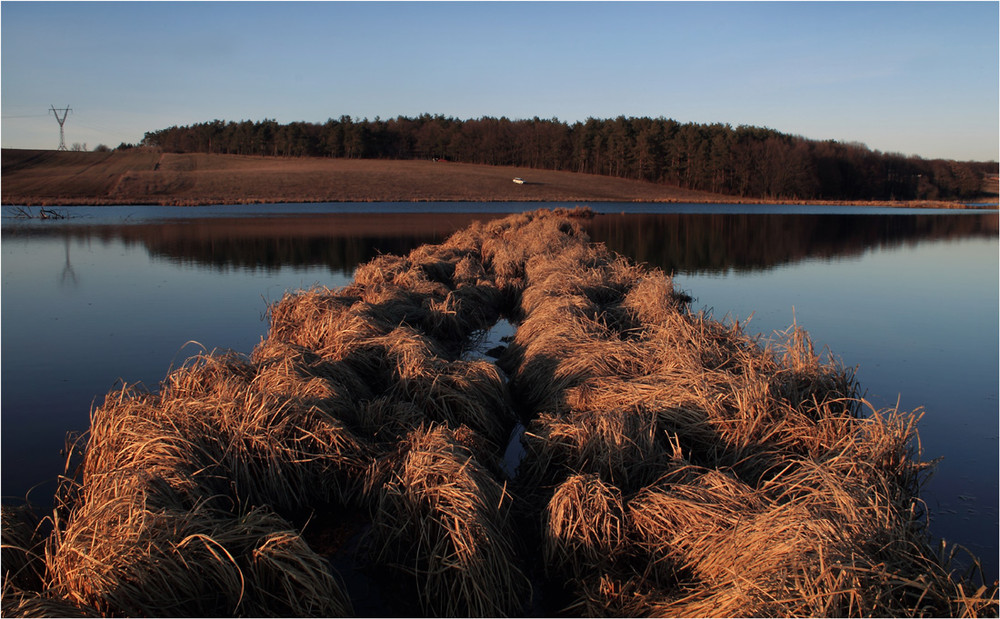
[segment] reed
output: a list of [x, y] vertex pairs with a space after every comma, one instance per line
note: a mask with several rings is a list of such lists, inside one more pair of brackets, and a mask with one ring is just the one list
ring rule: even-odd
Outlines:
[[2, 605], [0, 605], [0, 614], [6, 617], [99, 617], [103, 616], [95, 609], [83, 607], [58, 597], [29, 589], [22, 589], [5, 580], [3, 584], [2, 595]]
[[524, 439], [525, 447], [528, 457], [519, 474], [534, 484], [553, 483], [566, 474], [586, 473], [593, 474], [624, 489], [640, 488], [657, 479], [669, 457], [664, 444], [660, 439], [656, 415], [647, 410], [613, 409], [576, 410], [564, 415], [544, 413], [531, 423]]
[[623, 551], [627, 543], [626, 527], [621, 493], [616, 487], [602, 481], [599, 475], [571, 475], [556, 488], [545, 510], [544, 555], [546, 568], [550, 570], [561, 570], [577, 576], [590, 571], [598, 571], [616, 559]]
[[332, 499], [347, 502], [355, 500], [363, 485], [368, 449], [328, 412], [305, 402], [328, 394], [316, 392], [316, 378], [301, 381], [275, 380], [268, 363], [259, 367], [239, 357], [224, 355], [199, 357], [168, 376], [157, 395], [126, 388], [111, 394], [93, 414], [86, 454], [71, 503], [57, 511], [56, 529], [46, 548], [47, 586], [59, 599], [106, 614], [153, 615], [200, 614], [343, 614], [348, 605], [327, 565], [301, 541], [286, 522], [257, 506], [266, 505], [293, 512]]
[[657, 268], [639, 276], [624, 298], [622, 304], [623, 308], [638, 325], [657, 325], [668, 324], [675, 315], [684, 307], [686, 302], [690, 301], [690, 297], [675, 292], [671, 278]]
[[361, 301], [357, 297], [339, 296], [326, 288], [319, 288], [304, 294], [287, 294], [268, 308], [269, 324], [268, 340], [288, 343], [311, 351], [328, 361], [339, 361], [345, 359], [363, 375], [370, 368], [360, 363], [352, 363], [352, 353], [357, 346], [364, 343], [367, 339], [384, 333], [384, 326], [358, 311], [348, 312], [349, 308]]
[[331, 499], [348, 500], [359, 491], [361, 484], [354, 479], [367, 465], [368, 444], [354, 436], [343, 422], [305, 400], [265, 391], [268, 383], [256, 380], [248, 364], [237, 363], [235, 373], [224, 373], [234, 362], [228, 358], [203, 357], [169, 375], [158, 395], [123, 392], [108, 401], [92, 415], [90, 442], [83, 470], [84, 487], [99, 485], [105, 480], [119, 484], [123, 475], [164, 482], [179, 492], [174, 500], [163, 499], [165, 505], [190, 504], [193, 500], [222, 494], [242, 503], [292, 509]]
[[441, 426], [425, 426], [413, 430], [398, 451], [381, 463], [380, 486], [373, 527], [373, 537], [380, 560], [413, 577], [422, 613], [439, 616], [504, 616], [518, 613], [524, 606], [530, 586], [518, 564], [518, 557], [507, 515], [512, 499], [488, 471], [478, 464], [473, 454], [459, 443], [451, 431]]
[[252, 352], [251, 359], [258, 367], [254, 381], [265, 392], [297, 398], [305, 404], [322, 408], [331, 415], [341, 419], [350, 418], [354, 413], [356, 403], [373, 397], [370, 382], [350, 364], [345, 362], [332, 362], [324, 359], [312, 351], [303, 347], [273, 339], [268, 339], [261, 342]]
[[305, 615], [314, 614], [344, 615], [351, 611], [342, 589], [322, 560], [308, 549], [284, 521], [267, 510], [259, 509], [240, 514], [216, 511], [203, 503], [184, 511], [150, 508], [138, 494], [128, 497], [89, 501], [75, 511], [73, 517], [50, 541], [47, 556], [53, 591], [72, 604], [93, 608], [104, 615], [159, 616], [188, 615], [215, 616]]
[[28, 504], [4, 505], [0, 509], [0, 534], [2, 541], [0, 556], [0, 568], [3, 582], [21, 590], [40, 590], [44, 570], [44, 536], [40, 531], [40, 520]]
[[[655, 563], [669, 565], [672, 574], [691, 574], [681, 579], [690, 587], [698, 586], [704, 595], [715, 595], [713, 613], [725, 616], [735, 615], [811, 614], [811, 608], [799, 609], [790, 604], [796, 597], [797, 581], [810, 574], [812, 553], [829, 553], [827, 560], [841, 557], [831, 550], [829, 541], [837, 537], [834, 523], [814, 516], [801, 506], [793, 503], [771, 504], [753, 490], [730, 476], [710, 470], [697, 474], [691, 481], [663, 480], [655, 487], [648, 488], [630, 502], [628, 512], [641, 546]], [[774, 602], [788, 599], [784, 606]]]
[[429, 420], [443, 422], [454, 428], [466, 425], [492, 442], [498, 450], [502, 448], [516, 420], [508, 402], [501, 376], [493, 364], [483, 361], [455, 361], [446, 363], [430, 363], [401, 368], [399, 379], [390, 393], [398, 398], [411, 402], [422, 410], [424, 417]]

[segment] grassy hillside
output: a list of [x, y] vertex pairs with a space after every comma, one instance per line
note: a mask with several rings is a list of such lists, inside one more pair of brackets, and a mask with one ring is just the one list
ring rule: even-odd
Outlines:
[[[261, 202], [374, 201], [688, 201], [705, 202], [732, 201], [731, 197], [637, 181], [566, 172], [445, 162], [311, 158], [284, 158], [199, 154], [176, 154], [137, 150], [106, 153], [39, 151], [4, 149], [2, 155], [2, 199], [5, 204], [196, 204]], [[526, 179], [523, 185], [512, 183], [514, 176]]]
[[4, 149], [2, 153], [2, 192], [4, 202], [8, 202], [8, 196], [41, 200], [61, 198], [76, 199], [93, 199], [110, 195], [124, 176], [133, 172], [153, 170], [160, 155], [154, 152], [137, 150], [122, 152], [70, 152]]
[[[654, 183], [598, 175], [527, 168], [458, 163], [444, 161], [274, 157], [187, 153], [161, 153], [147, 148], [100, 153], [41, 150], [2, 149], [2, 203], [16, 205], [74, 205], [141, 204], [185, 205], [299, 202], [436, 201], [649, 202], [742, 203], [763, 201]], [[948, 202], [837, 202], [842, 203], [911, 206], [958, 206]], [[524, 178], [524, 185], [511, 182], [514, 177]], [[991, 187], [995, 196], [996, 178]]]

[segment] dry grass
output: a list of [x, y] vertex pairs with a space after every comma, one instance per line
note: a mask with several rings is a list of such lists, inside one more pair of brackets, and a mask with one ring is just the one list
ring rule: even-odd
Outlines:
[[75, 511], [72, 518], [50, 541], [48, 559], [52, 591], [61, 595], [61, 599], [108, 614], [139, 616], [199, 615], [204, 616], [344, 616], [351, 611], [340, 585], [323, 560], [309, 549], [283, 519], [261, 508], [237, 515], [215, 511], [200, 503], [185, 511], [152, 508], [137, 495], [101, 502], [89, 501]]
[[95, 609], [79, 606], [58, 596], [38, 592], [34, 589], [21, 589], [5, 580], [3, 586], [1, 614], [6, 617], [99, 617], [103, 616]]
[[16, 197], [28, 198], [27, 203], [36, 204], [40, 201], [83, 200], [106, 197], [113, 192], [123, 175], [153, 169], [160, 157], [159, 153], [148, 151], [109, 152], [105, 153], [2, 149], [3, 201], [8, 204]]
[[587, 471], [623, 488], [643, 487], [657, 478], [669, 456], [662, 442], [658, 440], [659, 431], [656, 416], [647, 410], [575, 410], [565, 415], [542, 413], [534, 422], [535, 433], [526, 433], [524, 442], [529, 458], [520, 474], [538, 483], [552, 483], [567, 472]]
[[362, 490], [370, 450], [324, 409], [308, 402], [328, 395], [317, 387], [318, 378], [299, 379], [293, 355], [286, 360], [284, 373], [274, 362], [255, 365], [233, 355], [198, 358], [168, 376], [157, 395], [128, 389], [112, 393], [93, 414], [87, 450], [78, 481], [65, 493], [68, 503], [56, 511], [56, 530], [47, 542], [45, 590], [65, 601], [106, 614], [151, 615], [343, 615], [350, 606], [328, 565], [307, 547], [287, 522], [259, 506], [269, 506], [290, 513], [327, 501], [353, 502]]
[[[715, 194], [632, 180], [568, 172], [445, 162], [263, 157], [227, 155], [157, 153], [153, 151], [139, 150], [105, 153], [3, 150], [3, 202], [7, 204], [223, 204], [276, 202], [458, 201], [717, 201], [727, 199]], [[522, 185], [514, 184], [511, 179], [520, 175], [531, 182]]]
[[453, 433], [445, 428], [417, 427], [406, 439], [398, 451], [379, 464], [381, 471], [376, 478], [379, 488], [373, 535], [380, 559], [413, 576], [422, 613], [434, 616], [507, 616], [522, 611], [530, 586], [519, 567], [512, 530], [507, 517], [512, 499], [488, 471], [478, 464], [472, 452], [460, 445]]
[[[645, 202], [720, 203], [773, 203], [774, 200], [750, 199], [634, 180], [563, 171], [414, 160], [375, 160], [160, 153], [147, 148], [105, 153], [3, 149], [3, 203], [21, 205], [142, 204], [184, 205], [311, 202], [430, 201]], [[786, 201], [797, 204], [834, 204], [942, 208], [969, 208], [956, 202]], [[526, 184], [512, 183], [514, 176], [526, 178]]]
[[[66, 476], [48, 535], [24, 512], [4, 510], [4, 614], [339, 616], [352, 612], [354, 591], [302, 537], [303, 527], [320, 527], [309, 539], [340, 539], [325, 552], [350, 554], [348, 563], [367, 574], [384, 607], [359, 609], [366, 614], [494, 615], [541, 614], [720, 616], [996, 616], [997, 588], [951, 572], [951, 556], [931, 546], [918, 492], [929, 468], [919, 460], [918, 411], [874, 410], [858, 397], [853, 372], [815, 352], [806, 332], [795, 324], [774, 343], [747, 337], [739, 327], [690, 310], [665, 273], [635, 265], [590, 241], [573, 219], [542, 211], [471, 225], [438, 245], [373, 260], [345, 288], [288, 294], [270, 309], [270, 332], [249, 357], [219, 353], [195, 358], [166, 377], [156, 394], [129, 387], [112, 392], [93, 413], [83, 462]], [[499, 317], [518, 323], [517, 333], [496, 366], [462, 356]], [[517, 418], [526, 423], [524, 460], [510, 481], [499, 464]], [[367, 543], [342, 541], [367, 531]]]
[[577, 475], [568, 476], [555, 490], [545, 510], [544, 558], [546, 568], [556, 573], [563, 571], [578, 576], [589, 571], [603, 571], [623, 552], [626, 540], [626, 529], [621, 492], [615, 487], [602, 481], [599, 475]]
[[[138, 393], [128, 389], [113, 395], [92, 416], [89, 445], [82, 476], [84, 491], [101, 495], [133, 492], [132, 484], [150, 484], [148, 492], [156, 492], [158, 504], [180, 508], [207, 497], [226, 496], [236, 503], [255, 505], [266, 504], [284, 508], [300, 508], [335, 497], [344, 501], [357, 494], [361, 484], [354, 479], [367, 463], [368, 446], [352, 434], [339, 420], [310, 402], [311, 392], [289, 397], [285, 380], [276, 380], [270, 364], [262, 364], [263, 371], [254, 377], [255, 366], [233, 355], [196, 358], [166, 378], [158, 395]], [[303, 381], [304, 390], [315, 386], [315, 381]]]
[[3, 582], [19, 589], [36, 590], [40, 588], [44, 571], [44, 536], [39, 532], [40, 520], [28, 504], [14, 506], [2, 505], [0, 529], [2, 533], [2, 555], [0, 561]]

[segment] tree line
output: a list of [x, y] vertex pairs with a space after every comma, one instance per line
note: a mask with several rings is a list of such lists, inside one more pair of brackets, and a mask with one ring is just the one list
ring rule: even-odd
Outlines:
[[571, 124], [554, 119], [514, 120], [490, 117], [465, 120], [426, 114], [413, 118], [360, 120], [345, 116], [322, 123], [294, 122], [281, 125], [274, 120], [230, 122], [220, 120], [147, 132], [142, 143], [168, 151], [297, 157], [313, 156], [322, 157], [447, 160], [461, 162], [572, 171], [648, 181], [751, 198], [866, 200], [968, 199], [980, 195], [985, 175], [998, 173], [996, 162], [961, 162], [878, 152], [861, 144], [811, 140], [765, 128], [719, 124], [680, 123], [671, 119], [642, 117], [592, 118]]

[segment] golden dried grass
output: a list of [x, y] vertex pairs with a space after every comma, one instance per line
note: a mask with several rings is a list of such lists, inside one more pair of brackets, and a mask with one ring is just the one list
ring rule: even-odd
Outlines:
[[289, 396], [280, 388], [266, 392], [267, 384], [254, 380], [256, 366], [224, 356], [197, 357], [167, 377], [157, 395], [143, 394], [136, 398], [124, 391], [92, 414], [91, 434], [84, 466], [84, 487], [94, 486], [103, 477], [117, 484], [124, 473], [145, 479], [166, 480], [174, 488], [183, 486], [193, 498], [224, 495], [240, 503], [295, 508], [330, 499], [347, 500], [358, 493], [361, 485], [355, 478], [367, 465], [369, 447], [328, 411], [309, 403], [310, 396]]
[[399, 380], [389, 393], [398, 399], [411, 402], [419, 408], [427, 420], [443, 422], [454, 428], [466, 425], [493, 443], [498, 450], [502, 448], [516, 420], [508, 402], [502, 379], [496, 366], [486, 361], [469, 361], [430, 362], [416, 366], [400, 368]]
[[669, 456], [664, 444], [660, 439], [656, 415], [646, 410], [612, 409], [575, 410], [564, 415], [544, 413], [531, 423], [523, 439], [528, 457], [519, 474], [535, 483], [549, 483], [560, 478], [568, 472], [594, 474], [622, 488], [638, 488], [650, 483], [658, 477]]
[[623, 500], [618, 488], [601, 480], [600, 476], [595, 474], [575, 474], [566, 478], [555, 490], [545, 509], [544, 554], [546, 569], [565, 572], [578, 576], [589, 571], [599, 570], [608, 565], [622, 553], [627, 542], [626, 522], [623, 511]]
[[378, 500], [373, 527], [373, 537], [380, 559], [413, 576], [422, 613], [438, 616], [504, 616], [518, 613], [524, 606], [530, 586], [520, 568], [508, 516], [512, 498], [476, 460], [472, 452], [460, 444], [451, 431], [441, 425], [414, 429], [397, 452], [380, 463]]
[[351, 608], [340, 586], [321, 558], [311, 551], [285, 521], [267, 510], [255, 509], [243, 514], [220, 512], [199, 504], [185, 511], [149, 508], [140, 493], [100, 503], [92, 499], [74, 511], [72, 519], [51, 538], [47, 552], [48, 571], [52, 576], [51, 591], [72, 604], [93, 608], [102, 614], [141, 616], [199, 615], [203, 616], [324, 615], [344, 616]]

